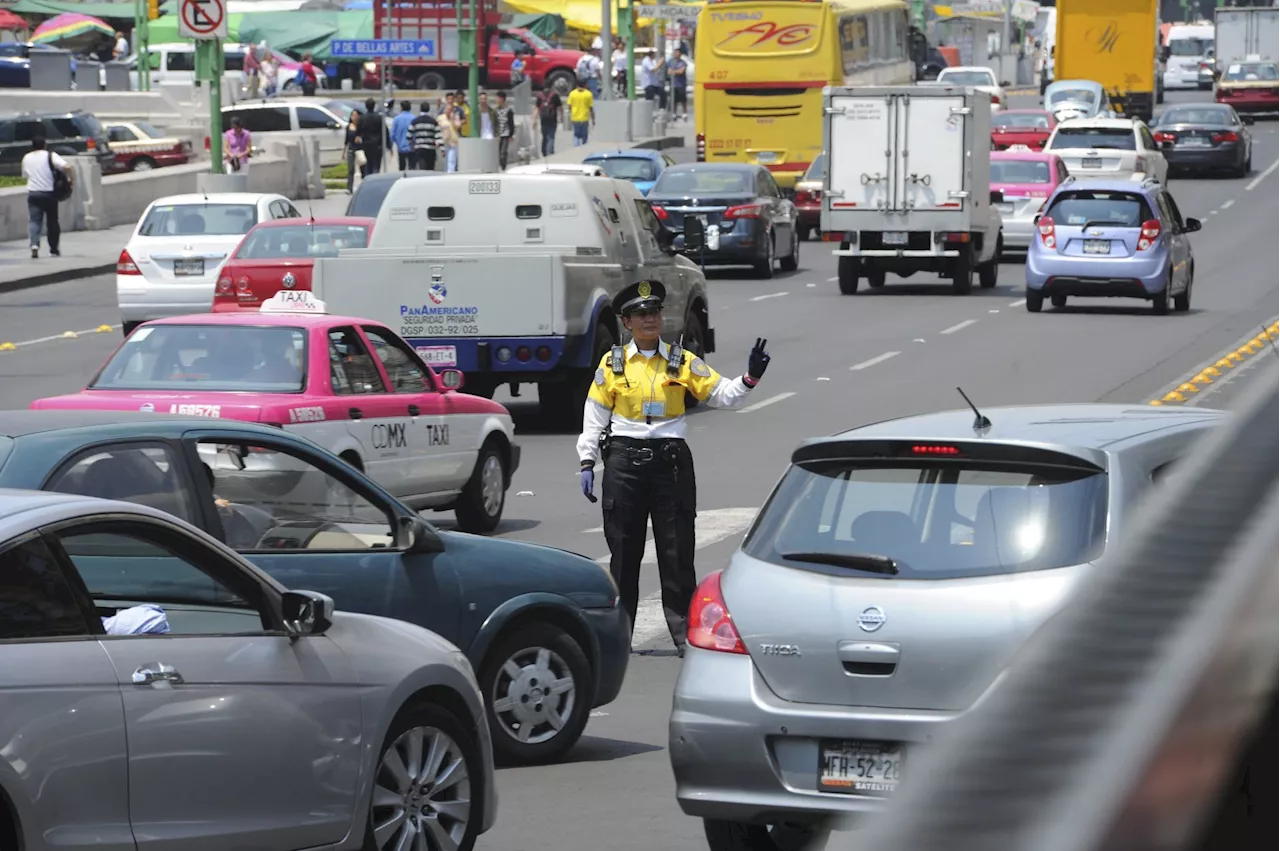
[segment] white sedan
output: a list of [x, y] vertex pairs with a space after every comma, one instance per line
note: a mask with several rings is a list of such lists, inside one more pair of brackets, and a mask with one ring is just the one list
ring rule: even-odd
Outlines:
[[956, 66], [946, 68], [941, 71], [933, 84], [960, 87], [972, 87], [989, 95], [991, 99], [991, 109], [997, 111], [1007, 107], [1006, 83], [999, 81], [994, 71], [984, 66]]
[[1111, 178], [1156, 179], [1163, 185], [1167, 179], [1168, 164], [1150, 131], [1142, 121], [1124, 118], [1081, 118], [1058, 123], [1044, 150], [1060, 157], [1070, 174], [1078, 178]]
[[118, 304], [126, 337], [141, 321], [211, 311], [218, 270], [226, 258], [256, 223], [273, 219], [302, 218], [292, 201], [276, 193], [214, 193], [171, 196], [158, 199], [147, 208], [118, 260], [116, 272]]

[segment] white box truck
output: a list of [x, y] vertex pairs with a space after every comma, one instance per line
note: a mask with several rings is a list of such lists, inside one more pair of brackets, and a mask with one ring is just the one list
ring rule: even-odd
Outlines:
[[1001, 217], [995, 205], [1004, 199], [990, 189], [990, 97], [969, 87], [893, 87], [829, 87], [824, 90], [824, 146], [827, 153], [820, 220], [827, 241], [838, 241], [838, 280], [841, 293], [854, 295], [863, 277], [873, 289], [884, 286], [888, 272], [907, 279], [917, 272], [933, 272], [950, 279], [955, 293], [968, 293], [976, 270], [982, 288], [995, 287], [1001, 243]]
[[1215, 15], [1215, 35], [1214, 56], [1217, 69], [1223, 69], [1233, 62], [1246, 60], [1277, 61], [1280, 50], [1280, 9], [1272, 7], [1217, 8]]

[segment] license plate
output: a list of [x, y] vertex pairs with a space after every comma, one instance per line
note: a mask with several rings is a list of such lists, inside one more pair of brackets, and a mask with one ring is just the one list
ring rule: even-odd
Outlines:
[[1209, 139], [1204, 137], [1193, 136], [1180, 139], [1179, 142], [1182, 146], [1189, 147], [1211, 147], [1211, 142]]
[[1100, 169], [1102, 164], [1101, 158], [1083, 158], [1081, 161], [1081, 168], [1087, 168]]
[[1084, 253], [1101, 255], [1110, 253], [1111, 240], [1085, 240], [1084, 245]]
[[851, 740], [836, 741], [823, 739], [820, 746], [818, 787], [820, 791], [877, 796], [886, 796], [894, 792], [899, 782], [903, 750], [900, 743]]
[[205, 262], [203, 258], [195, 258], [193, 259], [174, 259], [174, 276], [204, 276]]
[[436, 367], [452, 367], [457, 365], [456, 346], [428, 346], [426, 347], [417, 347], [416, 351], [429, 366]]
[[883, 242], [887, 245], [907, 245], [909, 240], [909, 236], [907, 232], [885, 232], [883, 235]]
[[1014, 205], [1011, 203], [997, 203], [997, 208], [1000, 213], [1008, 216], [1014, 212]]

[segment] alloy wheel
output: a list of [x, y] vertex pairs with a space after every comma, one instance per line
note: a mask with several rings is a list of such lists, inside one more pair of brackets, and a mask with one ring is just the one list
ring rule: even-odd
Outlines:
[[454, 851], [464, 839], [472, 813], [470, 776], [462, 749], [451, 737], [437, 728], [420, 726], [406, 730], [384, 753], [377, 770], [371, 808], [371, 821], [377, 849], [425, 851]]

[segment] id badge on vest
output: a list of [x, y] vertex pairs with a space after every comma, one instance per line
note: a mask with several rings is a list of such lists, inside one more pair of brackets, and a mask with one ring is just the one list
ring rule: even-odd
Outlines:
[[650, 423], [653, 418], [661, 418], [665, 417], [665, 401], [645, 401], [642, 406], [642, 412], [646, 419], [646, 423]]

